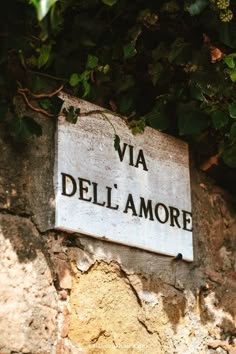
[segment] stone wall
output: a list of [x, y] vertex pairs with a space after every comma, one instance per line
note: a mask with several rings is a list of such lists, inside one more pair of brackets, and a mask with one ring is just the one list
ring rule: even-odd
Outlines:
[[133, 248], [106, 242], [81, 235], [69, 234], [53, 230], [54, 218], [53, 206], [54, 202], [53, 182], [54, 142], [55, 122], [44, 116], [35, 115], [35, 119], [43, 126], [43, 136], [32, 140], [24, 145], [15, 144], [3, 134], [1, 128], [0, 157], [0, 264], [0, 353], [66, 354], [89, 353], [130, 353], [161, 354], [182, 353], [193, 354], [236, 353], [235, 343], [236, 295], [236, 222], [235, 211], [227, 194], [191, 166], [191, 175], [194, 233], [194, 262], [190, 263]]

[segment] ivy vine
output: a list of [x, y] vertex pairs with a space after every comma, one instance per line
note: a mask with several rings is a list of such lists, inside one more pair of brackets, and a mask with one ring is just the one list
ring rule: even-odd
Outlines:
[[[15, 108], [15, 97], [20, 95], [31, 109], [39, 111], [53, 118], [57, 116], [61, 106], [57, 96], [62, 87], [70, 94], [80, 97], [127, 117], [127, 122], [135, 134], [141, 133], [147, 125], [189, 141], [200, 160], [203, 169], [207, 170], [214, 163], [236, 169], [236, 3], [232, 0], [134, 0], [12, 0], [5, 3], [0, 15], [0, 109], [1, 119], [5, 121], [8, 133], [15, 139], [23, 140], [33, 135], [40, 136], [41, 127], [30, 117], [19, 116]], [[74, 123], [80, 113], [72, 107], [65, 113], [68, 120]], [[45, 87], [49, 88], [45, 94]], [[10, 112], [13, 118], [9, 119]]]

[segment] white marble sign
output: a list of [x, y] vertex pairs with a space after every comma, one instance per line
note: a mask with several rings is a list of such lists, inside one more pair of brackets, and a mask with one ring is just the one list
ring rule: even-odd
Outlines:
[[[188, 151], [188, 145], [181, 141], [147, 127], [144, 133], [134, 136], [122, 119], [112, 114], [98, 114], [93, 112], [86, 116], [79, 117], [76, 124], [66, 122], [64, 117], [59, 118], [56, 139], [55, 184], [56, 198], [56, 213], [55, 228], [86, 234], [99, 238], [164, 254], [174, 256], [181, 254], [186, 261], [193, 261], [192, 224]], [[103, 109], [81, 100], [64, 96], [64, 107], [72, 106], [86, 112]], [[114, 149], [114, 128], [120, 139], [118, 150]]]

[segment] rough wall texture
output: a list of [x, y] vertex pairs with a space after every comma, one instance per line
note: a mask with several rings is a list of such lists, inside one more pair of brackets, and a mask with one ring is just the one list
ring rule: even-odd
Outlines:
[[236, 353], [235, 343], [236, 333], [235, 321], [236, 317], [236, 223], [235, 212], [226, 193], [207, 180], [192, 167], [191, 172], [194, 225], [194, 241], [195, 261], [191, 263], [123, 246], [105, 242], [80, 235], [68, 234], [53, 230], [53, 180], [54, 132], [55, 124], [47, 118], [40, 116], [35, 116], [43, 126], [43, 137], [31, 140], [30, 144], [19, 147], [2, 137], [0, 144], [0, 246], [1, 253], [0, 286], [0, 353], [53, 353], [57, 354], [96, 353], [182, 353], [193, 354]]
[[40, 236], [31, 222], [25, 218], [8, 214], [0, 214], [0, 221], [1, 228], [0, 237], [0, 247], [1, 251], [0, 270], [0, 280], [1, 284], [0, 297], [0, 326], [1, 330], [0, 343], [1, 352], [18, 351], [26, 353], [31, 352], [35, 353], [40, 352], [50, 353], [54, 343], [56, 334], [57, 316], [57, 297], [55, 289], [52, 282], [52, 277], [49, 264], [43, 253], [43, 244]]

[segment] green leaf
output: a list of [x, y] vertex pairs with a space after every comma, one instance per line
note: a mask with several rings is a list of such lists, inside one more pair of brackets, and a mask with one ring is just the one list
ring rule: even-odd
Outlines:
[[114, 147], [116, 151], [118, 150], [120, 143], [120, 137], [116, 134], [115, 133], [114, 142]]
[[222, 24], [219, 28], [219, 32], [220, 36], [219, 37], [220, 41], [224, 43], [226, 45], [232, 48], [236, 48], [236, 25], [235, 21], [233, 21], [231, 22]]
[[236, 117], [236, 102], [233, 103], [228, 106], [230, 117], [235, 119]]
[[186, 43], [184, 39], [180, 37], [181, 38], [178, 38], [172, 43], [170, 51], [168, 55], [168, 61], [172, 64], [183, 51], [188, 45], [188, 43]]
[[137, 54], [137, 51], [135, 47], [136, 43], [136, 41], [133, 41], [123, 47], [124, 59], [127, 59], [133, 57]]
[[103, 73], [106, 75], [110, 70], [110, 66], [107, 64], [106, 64], [103, 69]]
[[119, 78], [118, 82], [116, 84], [116, 90], [117, 94], [127, 91], [129, 89], [134, 86], [134, 79], [132, 75], [127, 75]]
[[34, 93], [38, 93], [42, 91], [45, 87], [45, 79], [41, 78], [41, 77], [37, 75], [32, 77], [32, 90]]
[[42, 135], [42, 128], [33, 118], [25, 116], [23, 117], [19, 117], [17, 116], [14, 122], [13, 127], [13, 132], [15, 140], [21, 142], [26, 140], [30, 138], [30, 137], [34, 135], [38, 137]]
[[133, 97], [125, 94], [121, 96], [118, 102], [119, 106], [119, 112], [122, 114], [126, 114], [131, 108], [133, 104]]
[[117, 2], [117, 0], [102, 0], [102, 4], [103, 3], [108, 6], [112, 6], [111, 7], [115, 5]]
[[157, 129], [163, 131], [168, 129], [170, 124], [168, 116], [165, 114], [164, 110], [162, 111], [155, 111], [155, 110], [149, 113], [145, 116], [147, 124], [151, 127], [155, 129]]
[[196, 104], [194, 102], [191, 102], [187, 103], [181, 103], [178, 108], [178, 122], [179, 134], [182, 135], [189, 135], [198, 134], [200, 133], [207, 128], [209, 123], [207, 115], [202, 112], [198, 109]]
[[187, 7], [187, 11], [189, 12], [191, 16], [199, 15], [205, 8], [208, 4], [208, 1], [206, 0], [197, 0], [192, 3], [192, 4]]
[[65, 116], [66, 121], [71, 122], [69, 123], [75, 124], [77, 122], [78, 116], [80, 112], [81, 111], [77, 108], [76, 110], [75, 107], [71, 106], [67, 107], [69, 108], [64, 108], [62, 112], [66, 115]]
[[51, 104], [50, 109], [50, 113], [55, 114], [53, 115], [58, 116], [61, 111], [62, 106], [64, 102], [65, 101], [61, 99], [61, 98], [56, 95], [51, 98], [50, 97]]
[[227, 66], [231, 69], [234, 69], [235, 68], [235, 64], [234, 57], [233, 55], [230, 55], [223, 57], [223, 60]]
[[135, 119], [130, 122], [129, 121], [129, 126], [132, 130], [132, 133], [135, 134], [143, 133], [146, 125], [146, 121], [144, 117], [141, 118], [137, 120], [135, 120]]
[[216, 129], [220, 129], [225, 126], [228, 122], [229, 121], [229, 117], [227, 113], [220, 110], [215, 110], [217, 111], [212, 112], [211, 116], [213, 123], [213, 124]]
[[236, 81], [236, 69], [233, 69], [230, 73], [230, 77], [233, 83], [234, 82]]
[[229, 138], [232, 140], [236, 140], [236, 123], [235, 123], [231, 126]]
[[75, 73], [72, 74], [69, 81], [70, 85], [73, 87], [77, 86], [80, 82], [82, 83], [84, 92], [83, 97], [85, 97], [89, 94], [90, 90], [90, 85], [89, 83], [91, 71], [89, 70], [85, 70], [84, 72], [79, 75]]
[[234, 168], [236, 167], [236, 144], [235, 144], [225, 149], [222, 155], [224, 161], [229, 167]]
[[45, 16], [46, 16], [50, 9], [57, 1], [58, 0], [31, 0], [31, 2], [35, 8], [37, 13], [38, 20], [41, 21], [42, 21]]
[[149, 73], [151, 76], [153, 85], [155, 86], [159, 80], [164, 70], [164, 68], [162, 64], [158, 62], [150, 66]]
[[97, 67], [97, 69], [98, 71], [103, 73], [105, 75], [110, 71], [110, 67], [107, 63], [105, 66], [101, 66]]
[[135, 135], [142, 133], [143, 133], [144, 130], [139, 127], [140, 126], [136, 126], [132, 128], [132, 133]]
[[98, 64], [98, 57], [92, 55], [88, 55], [86, 66], [87, 69], [91, 69], [91, 70], [96, 68]]
[[199, 101], [204, 102], [204, 98], [202, 92], [202, 90], [198, 87], [195, 85], [191, 87], [191, 97]]
[[83, 88], [84, 90], [83, 97], [85, 97], [89, 94], [90, 90], [90, 86], [91, 87], [88, 81], [84, 80], [83, 83]]
[[51, 27], [54, 32], [54, 33], [58, 33], [62, 26], [63, 22], [63, 18], [61, 9], [54, 4], [51, 8], [50, 15], [50, 19]]
[[50, 43], [49, 45], [43, 45], [40, 50], [40, 54], [38, 60], [38, 67], [39, 69], [48, 63], [50, 56], [52, 47]]
[[40, 107], [41, 107], [46, 110], [51, 110], [53, 105], [52, 106], [52, 101], [48, 98], [41, 98], [39, 101], [39, 103]]
[[76, 115], [72, 113], [68, 113], [66, 116], [66, 121], [71, 122], [69, 123], [75, 124], [77, 121], [77, 115]]
[[69, 84], [73, 87], [77, 86], [78, 84], [81, 80], [80, 76], [76, 73], [73, 73], [70, 78], [69, 80]]

